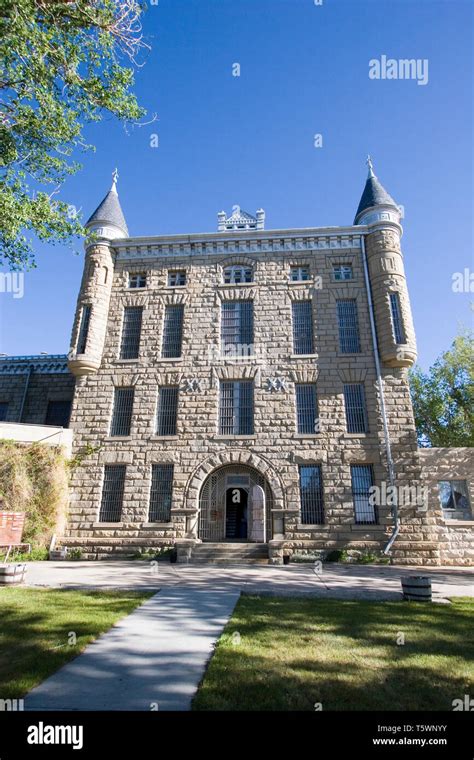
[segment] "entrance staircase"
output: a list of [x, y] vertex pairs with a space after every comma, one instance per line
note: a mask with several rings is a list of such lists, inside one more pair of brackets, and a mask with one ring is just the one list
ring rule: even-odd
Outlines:
[[195, 564], [220, 565], [255, 564], [268, 564], [268, 545], [263, 543], [227, 542], [218, 543], [212, 542], [203, 542], [194, 546], [192, 552], [190, 563]]

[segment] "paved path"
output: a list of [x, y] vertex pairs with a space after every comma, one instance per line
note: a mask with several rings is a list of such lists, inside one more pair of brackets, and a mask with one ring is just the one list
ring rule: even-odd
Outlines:
[[431, 575], [434, 600], [441, 601], [453, 596], [474, 596], [474, 569], [454, 568], [412, 568], [389, 566], [370, 566], [326, 565], [318, 575], [310, 565], [275, 567], [264, 565], [209, 566], [160, 564], [137, 561], [102, 561], [98, 562], [38, 562], [29, 564], [27, 580], [29, 586], [63, 588], [116, 588], [151, 589], [159, 592], [93, 643], [79, 656], [30, 692], [25, 701], [26, 710], [151, 710], [188, 710], [216, 642], [229, 618], [241, 593], [312, 596], [318, 598], [390, 600], [401, 598], [400, 577], [410, 574]]
[[153, 709], [166, 710], [188, 710], [213, 650], [213, 646], [233, 611], [239, 595], [238, 590], [199, 590], [187, 588], [168, 588], [157, 594], [89, 646], [83, 653], [29, 693], [25, 700], [25, 710], [123, 710], [146, 711]]
[[163, 590], [177, 587], [190, 589], [283, 595], [308, 595], [325, 598], [401, 599], [401, 576], [417, 574], [427, 575], [432, 578], [433, 596], [435, 600], [455, 596], [474, 596], [474, 568], [435, 568], [325, 564], [321, 574], [316, 575], [311, 565], [270, 566], [266, 565], [246, 565], [226, 566], [153, 564], [142, 561], [115, 561], [91, 562], [36, 562], [28, 564], [27, 585], [69, 588], [115, 588]]

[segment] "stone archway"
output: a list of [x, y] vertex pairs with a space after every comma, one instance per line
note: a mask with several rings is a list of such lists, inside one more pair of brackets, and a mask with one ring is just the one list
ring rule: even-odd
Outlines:
[[[212, 473], [226, 467], [231, 466], [245, 470], [253, 471], [262, 479], [262, 483], [268, 484], [270, 498], [269, 503], [270, 509], [281, 513], [284, 507], [284, 492], [279, 475], [269, 462], [263, 457], [247, 450], [228, 450], [210, 456], [195, 469], [188, 482], [185, 493], [184, 505], [187, 513], [187, 533], [188, 537], [198, 538], [199, 525], [200, 496], [205, 482]], [[271, 525], [269, 525], [269, 537], [271, 537]]]

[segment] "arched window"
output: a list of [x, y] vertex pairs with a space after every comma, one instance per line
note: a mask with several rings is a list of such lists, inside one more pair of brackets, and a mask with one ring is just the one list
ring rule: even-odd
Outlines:
[[241, 265], [232, 265], [224, 268], [223, 273], [223, 280], [225, 284], [241, 284], [253, 282], [253, 272], [252, 267]]

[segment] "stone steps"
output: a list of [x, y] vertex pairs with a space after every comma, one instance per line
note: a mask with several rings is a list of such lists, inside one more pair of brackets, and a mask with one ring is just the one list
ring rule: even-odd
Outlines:
[[193, 547], [190, 563], [200, 564], [225, 565], [232, 564], [268, 564], [268, 544], [236, 543], [207, 543], [198, 544]]

